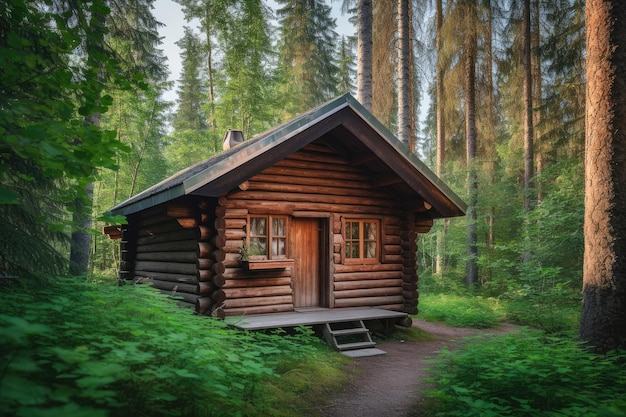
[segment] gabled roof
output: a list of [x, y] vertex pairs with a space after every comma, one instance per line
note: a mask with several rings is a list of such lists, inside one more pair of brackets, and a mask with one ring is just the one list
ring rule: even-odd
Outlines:
[[466, 204], [452, 191], [420, 160], [370, 113], [348, 93], [321, 106], [204, 161], [185, 169], [112, 208], [112, 214], [128, 215], [172, 200], [185, 195], [199, 195], [213, 197], [222, 196], [248, 179], [314, 141], [321, 141], [355, 165], [359, 165], [376, 179], [373, 185], [387, 189], [409, 210], [413, 204], [420, 206], [425, 216], [435, 218], [460, 216], [465, 214]]

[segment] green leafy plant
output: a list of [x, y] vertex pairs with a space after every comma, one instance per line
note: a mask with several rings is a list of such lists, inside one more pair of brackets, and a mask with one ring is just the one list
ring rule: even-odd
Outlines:
[[58, 278], [31, 285], [10, 285], [0, 291], [0, 412], [4, 416], [158, 416], [171, 415], [200, 416], [263, 416], [271, 414], [277, 400], [265, 395], [268, 385], [285, 388], [280, 379], [292, 364], [300, 363], [308, 367], [329, 349], [307, 332], [262, 334], [242, 332], [229, 327], [221, 321], [191, 314], [149, 287], [131, 286], [118, 287], [115, 281], [80, 281]]
[[578, 416], [622, 416], [626, 411], [626, 369], [622, 366], [626, 356], [625, 352], [602, 356], [590, 353], [575, 339], [546, 336], [543, 332], [525, 330], [521, 333], [497, 337], [470, 339], [464, 349], [456, 351], [445, 350], [431, 363], [432, 381], [435, 387], [428, 394], [434, 401], [430, 403], [431, 411], [436, 416]]

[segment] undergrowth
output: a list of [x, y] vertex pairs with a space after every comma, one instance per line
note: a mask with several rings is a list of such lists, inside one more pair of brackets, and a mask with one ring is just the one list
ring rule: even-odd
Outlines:
[[482, 416], [597, 416], [616, 417], [626, 415], [626, 368], [622, 365], [626, 359], [626, 353], [615, 353], [603, 356], [590, 353], [578, 342], [572, 338], [547, 336], [544, 332], [527, 330], [522, 333], [496, 337], [471, 339], [463, 349], [454, 351], [444, 350], [431, 364], [433, 388], [428, 394], [431, 399], [420, 415], [441, 416]]
[[497, 300], [471, 296], [465, 296], [450, 294], [435, 294], [421, 293], [419, 301], [419, 313], [418, 318], [435, 322], [442, 322], [449, 326], [456, 327], [479, 328], [489, 328], [501, 321], [503, 317]]
[[111, 283], [82, 282], [78, 279], [58, 278], [22, 286], [12, 286], [0, 289], [0, 415], [37, 417], [162, 416], [281, 416], [290, 414], [280, 411], [301, 396], [300, 405], [304, 408], [307, 400], [318, 401], [317, 397], [305, 397], [310, 388], [306, 383], [333, 386], [342, 382], [342, 364], [320, 340], [300, 331], [296, 335], [247, 333], [229, 328], [221, 321], [193, 315], [148, 287], [138, 286], [118, 287]]

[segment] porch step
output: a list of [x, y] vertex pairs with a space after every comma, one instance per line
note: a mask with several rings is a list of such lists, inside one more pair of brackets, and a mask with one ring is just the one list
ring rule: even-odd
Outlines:
[[328, 344], [346, 355], [353, 357], [360, 357], [384, 354], [384, 351], [375, 348], [376, 343], [372, 340], [370, 332], [364, 324], [362, 320], [354, 320], [345, 322], [325, 323], [324, 328], [324, 336]]

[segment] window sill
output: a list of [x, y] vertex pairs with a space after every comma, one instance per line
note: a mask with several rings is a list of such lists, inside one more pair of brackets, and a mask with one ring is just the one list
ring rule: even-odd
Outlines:
[[293, 268], [295, 261], [292, 259], [283, 259], [279, 260], [257, 260], [241, 261], [245, 269], [252, 270], [280, 269], [289, 268]]

